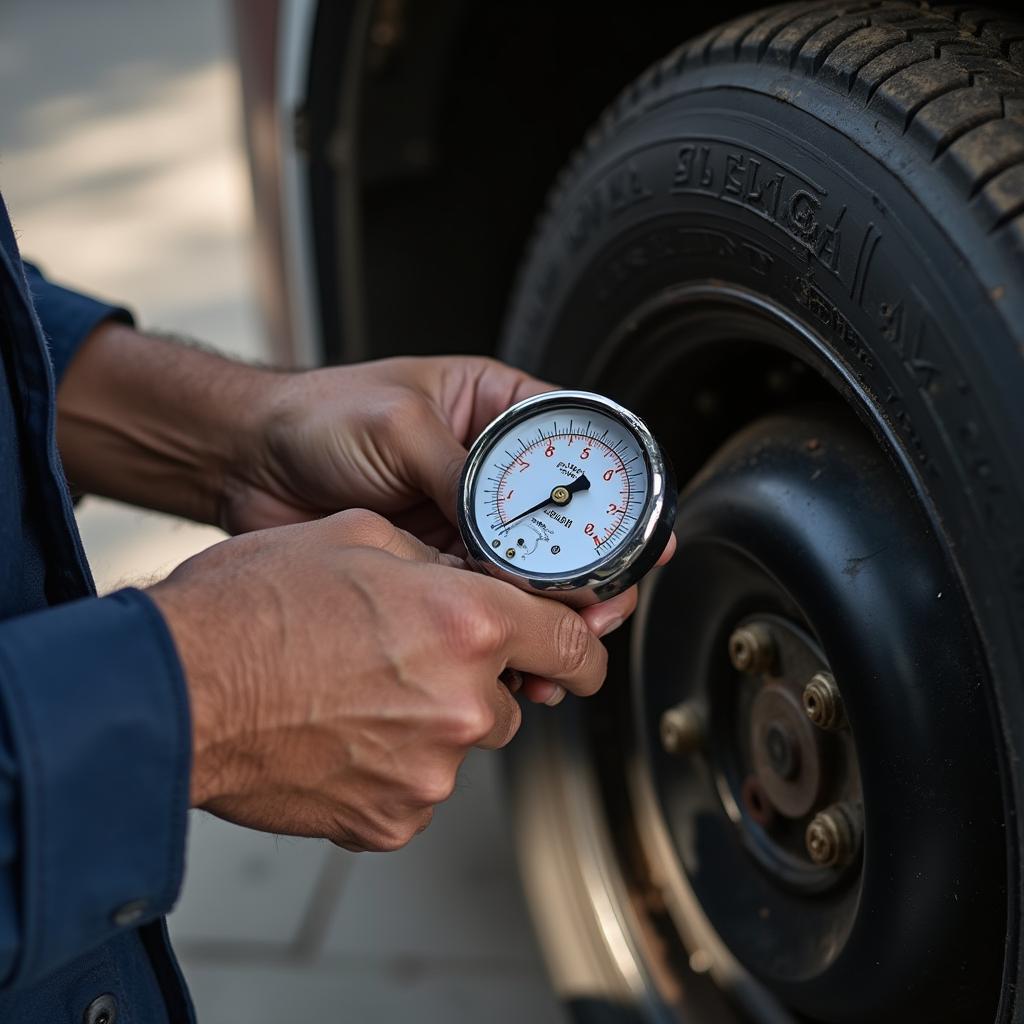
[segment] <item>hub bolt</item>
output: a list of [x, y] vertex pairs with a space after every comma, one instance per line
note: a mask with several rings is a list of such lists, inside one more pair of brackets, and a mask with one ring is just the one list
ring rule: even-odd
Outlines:
[[703, 740], [703, 730], [701, 718], [695, 708], [687, 701], [666, 710], [662, 715], [659, 724], [660, 739], [664, 750], [670, 754], [680, 756], [694, 753], [701, 747]]
[[828, 672], [823, 671], [815, 674], [805, 688], [802, 697], [803, 706], [808, 717], [817, 727], [829, 731], [840, 729], [846, 723], [842, 699], [838, 687], [832, 674]]
[[748, 674], [759, 674], [771, 670], [775, 660], [776, 647], [773, 635], [768, 626], [760, 622], [752, 622], [733, 631], [728, 642], [730, 660], [734, 667], [741, 672]]
[[807, 827], [805, 838], [807, 852], [811, 860], [818, 866], [841, 867], [849, 863], [857, 852], [862, 824], [860, 809], [850, 804], [835, 804], [816, 815]]

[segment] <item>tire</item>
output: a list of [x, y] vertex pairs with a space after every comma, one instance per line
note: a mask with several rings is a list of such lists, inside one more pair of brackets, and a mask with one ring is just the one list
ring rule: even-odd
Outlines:
[[[747, 882], [699, 878], [668, 840], [664, 771], [677, 772], [657, 747], [658, 712], [645, 682], [646, 645], [675, 643], [680, 673], [709, 628], [694, 589], [714, 590], [727, 572], [647, 586], [638, 623], [612, 638], [610, 680], [598, 699], [530, 715], [510, 767], [524, 884], [555, 984], [582, 1020], [1024, 1021], [1020, 938], [1024, 697], [1024, 198], [1024, 30], [1005, 15], [960, 5], [790, 3], [746, 15], [685, 44], [641, 77], [604, 115], [554, 189], [521, 272], [507, 319], [502, 355], [544, 378], [609, 393], [646, 416], [669, 449], [682, 484], [680, 538], [707, 544], [710, 516], [730, 516], [773, 472], [795, 494], [816, 471], [795, 438], [828, 436], [829, 516], [854, 516], [897, 539], [884, 559], [850, 558], [834, 532], [808, 568], [793, 551], [818, 528], [792, 503], [753, 505], [738, 534], [820, 655], [836, 666], [865, 786], [860, 890], [840, 947], [812, 969], [783, 964], [796, 939], [780, 922], [736, 924]], [[873, 626], [853, 593], [865, 563], [896, 597], [891, 619]], [[916, 605], [917, 584], [931, 575], [943, 604]], [[785, 906], [811, 907], [818, 898], [778, 884]], [[756, 887], [768, 872], [738, 852]], [[889, 687], [875, 691], [863, 673], [892, 674]], [[659, 617], [666, 593], [676, 602], [675, 618]], [[636, 782], [637, 763], [651, 764], [649, 784]]]

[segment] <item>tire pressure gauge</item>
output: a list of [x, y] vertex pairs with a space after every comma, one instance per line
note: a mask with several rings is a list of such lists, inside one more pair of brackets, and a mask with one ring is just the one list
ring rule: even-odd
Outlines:
[[471, 448], [460, 482], [459, 527], [472, 563], [487, 572], [527, 590], [540, 592], [579, 607], [610, 598], [638, 581], [656, 562], [668, 540], [676, 515], [676, 494], [670, 468], [652, 433], [636, 415], [601, 395], [579, 391], [556, 391], [529, 398], [508, 409], [485, 429]]

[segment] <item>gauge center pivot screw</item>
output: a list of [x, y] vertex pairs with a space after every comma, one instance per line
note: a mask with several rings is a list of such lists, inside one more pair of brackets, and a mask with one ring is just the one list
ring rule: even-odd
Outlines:
[[565, 486], [556, 486], [551, 493], [551, 501], [557, 505], [563, 506], [571, 500], [571, 492]]

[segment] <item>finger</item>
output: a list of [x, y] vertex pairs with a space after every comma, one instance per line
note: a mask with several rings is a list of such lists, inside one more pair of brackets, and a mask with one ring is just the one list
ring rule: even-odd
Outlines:
[[437, 404], [426, 408], [416, 430], [406, 433], [409, 447], [406, 453], [412, 484], [434, 501], [451, 523], [457, 523], [458, 484], [467, 455], [467, 447], [495, 417], [522, 399], [551, 390], [553, 386], [491, 358], [458, 360], [459, 372], [442, 374], [439, 394], [434, 397]]
[[606, 601], [583, 610], [580, 614], [596, 637], [605, 637], [621, 626], [626, 619], [635, 611], [638, 599], [638, 589], [634, 586]]
[[662, 566], [668, 563], [674, 555], [677, 547], [677, 543], [675, 533], [671, 534], [663, 552], [655, 565]]
[[354, 509], [332, 515], [320, 521], [327, 529], [337, 533], [339, 540], [347, 546], [360, 546], [376, 548], [408, 561], [416, 561], [465, 569], [465, 563], [462, 559], [425, 544], [408, 532], [399, 528], [383, 517], [367, 510]]
[[607, 652], [577, 612], [559, 602], [525, 593], [510, 585], [484, 576], [476, 576], [466, 583], [467, 599], [484, 601], [503, 626], [502, 654], [506, 664], [525, 673], [556, 681], [572, 692], [582, 695], [594, 693], [603, 682], [607, 664]]
[[478, 742], [477, 746], [486, 749], [498, 749], [504, 746], [513, 738], [521, 723], [521, 708], [507, 686], [499, 680], [495, 680], [493, 685], [487, 689], [486, 698], [495, 718], [495, 725], [484, 739]]
[[491, 421], [511, 406], [529, 397], [557, 389], [554, 385], [534, 377], [518, 369], [492, 359], [482, 359], [474, 366], [473, 397], [473, 406], [468, 421], [468, 430], [463, 436], [467, 444], [475, 439]]
[[415, 431], [410, 431], [405, 455], [411, 482], [420, 491], [432, 500], [451, 524], [457, 523], [458, 492], [461, 473], [468, 453], [436, 410], [428, 408]]
[[533, 703], [542, 704], [549, 706], [558, 706], [566, 696], [566, 690], [561, 685], [537, 676], [526, 676], [520, 694]]

